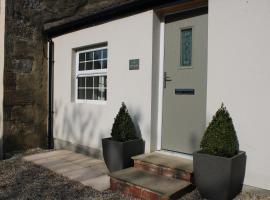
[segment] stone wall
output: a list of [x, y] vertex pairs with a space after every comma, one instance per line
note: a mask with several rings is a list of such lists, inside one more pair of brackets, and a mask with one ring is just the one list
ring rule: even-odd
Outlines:
[[69, 17], [76, 16], [87, 13], [96, 12], [101, 9], [107, 8], [113, 5], [121, 3], [127, 3], [133, 0], [64, 0], [63, 0], [6, 0], [5, 62], [4, 73], [4, 104], [3, 102], [4, 112], [3, 116], [4, 124], [4, 152], [7, 152], [37, 147], [45, 147], [47, 143], [47, 113], [48, 95], [47, 80], [48, 76], [47, 69], [47, 39], [42, 31], [44, 23], [52, 22]]
[[8, 152], [16, 150], [20, 150], [37, 147], [45, 147], [47, 142], [47, 51], [47, 40], [46, 36], [42, 34], [42, 29], [43, 25], [46, 21], [55, 20], [75, 14], [78, 8], [87, 2], [84, 0], [80, 1], [48, 0], [6, 0], [6, 24], [5, 47], [4, 89], [4, 152]]

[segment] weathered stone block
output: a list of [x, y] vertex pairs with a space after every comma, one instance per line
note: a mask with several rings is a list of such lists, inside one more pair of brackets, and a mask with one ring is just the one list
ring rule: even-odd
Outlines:
[[25, 106], [17, 106], [13, 107], [11, 114], [11, 120], [22, 122], [33, 122], [34, 120], [34, 113], [33, 106], [31, 105], [27, 105]]
[[41, 4], [40, 0], [24, 0], [22, 3], [22, 7], [25, 9], [39, 9], [41, 8]]
[[4, 121], [11, 121], [11, 118], [12, 106], [4, 106], [3, 112], [4, 110], [4, 116], [3, 114], [4, 118]]
[[35, 57], [35, 55], [43, 53], [39, 52], [41, 47], [40, 46], [40, 42], [43, 42], [41, 41], [39, 42], [35, 40], [24, 40], [16, 39], [14, 38], [13, 44], [12, 59], [29, 58]]
[[28, 89], [32, 90], [34, 89], [38, 90], [37, 86], [39, 85], [38, 83], [33, 86], [33, 83], [36, 83], [36, 78], [34, 73], [33, 72], [31, 73], [23, 73], [17, 74], [16, 79], [16, 89], [19, 90], [30, 90]]
[[4, 75], [4, 88], [8, 90], [12, 90], [16, 89], [16, 74], [11, 72], [5, 72]]
[[4, 135], [4, 140], [3, 144], [4, 152], [9, 152], [21, 150], [25, 150], [27, 149], [39, 147], [40, 140], [40, 136], [37, 134], [27, 134], [29, 135], [22, 134], [18, 135], [14, 134], [12, 135]]
[[4, 125], [4, 136], [9, 135], [30, 135], [35, 133], [35, 128], [32, 123], [26, 123], [18, 122], [14, 123], [13, 121], [6, 121]]
[[14, 34], [16, 38], [24, 40], [31, 40], [33, 39], [34, 27], [30, 26], [29, 25], [29, 24], [22, 23], [24, 22], [22, 21], [14, 20], [13, 33]]
[[12, 72], [19, 73], [28, 73], [32, 71], [33, 61], [34, 60], [26, 58], [24, 59], [13, 59], [12, 62], [12, 66], [11, 64], [10, 69]]
[[29, 90], [30, 91], [17, 91], [7, 90], [9, 91], [4, 91], [4, 106], [24, 105], [28, 105], [33, 103], [34, 101], [33, 96], [33, 92]]

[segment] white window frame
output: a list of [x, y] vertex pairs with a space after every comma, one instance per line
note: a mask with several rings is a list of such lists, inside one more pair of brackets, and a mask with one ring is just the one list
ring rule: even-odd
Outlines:
[[[98, 100], [82, 99], [78, 99], [78, 77], [97, 76], [105, 76], [108, 78], [107, 74], [108, 64], [108, 53], [107, 56], [107, 67], [106, 69], [86, 70], [80, 71], [79, 68], [79, 62], [80, 64], [79, 58], [79, 54], [91, 51], [95, 51], [100, 50], [107, 49], [107, 54], [108, 52], [108, 47], [106, 46], [101, 46], [103, 47], [95, 48], [89, 48], [85, 50], [76, 51], [75, 73], [75, 80], [76, 78], [75, 85], [75, 102], [78, 103], [82, 103], [101, 104], [106, 104], [107, 102], [108, 97], [106, 93], [106, 100]], [[106, 89], [107, 91], [108, 85], [108, 84], [107, 84]]]

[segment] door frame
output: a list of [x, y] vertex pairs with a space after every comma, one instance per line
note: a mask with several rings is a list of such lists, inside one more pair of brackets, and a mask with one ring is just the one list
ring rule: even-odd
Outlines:
[[162, 130], [163, 112], [163, 91], [164, 89], [163, 84], [164, 66], [164, 56], [165, 48], [164, 50], [165, 44], [165, 21], [163, 17], [160, 22], [160, 40], [159, 59], [159, 79], [158, 98], [158, 107], [157, 128], [157, 150], [162, 150]]
[[[162, 133], [163, 113], [163, 98], [164, 92], [163, 94], [164, 89], [163, 84], [164, 68], [165, 38], [165, 17], [171, 13], [167, 13], [160, 17], [160, 37], [159, 42], [160, 40], [159, 51], [159, 74], [158, 103], [158, 107], [157, 128], [157, 141], [156, 150], [158, 151], [162, 151], [183, 157], [183, 158], [192, 159], [193, 157], [192, 155], [179, 152], [175, 152], [162, 149]], [[196, 17], [196, 15], [198, 7], [188, 10], [191, 14], [190, 18], [194, 13]], [[181, 13], [186, 11], [187, 10], [178, 11], [181, 16]], [[203, 7], [208, 9], [208, 5], [204, 6]], [[202, 7], [199, 7], [199, 9], [202, 8]], [[208, 15], [208, 10], [207, 13]]]

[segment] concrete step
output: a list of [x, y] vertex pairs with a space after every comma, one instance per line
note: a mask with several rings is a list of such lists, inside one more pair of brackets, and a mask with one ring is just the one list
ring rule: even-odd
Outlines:
[[110, 189], [113, 191], [117, 191], [122, 193], [128, 196], [132, 196], [139, 199], [146, 200], [162, 200], [177, 199], [190, 192], [194, 189], [193, 185], [186, 181], [176, 179], [157, 175], [132, 167], [133, 168], [129, 168], [115, 172], [109, 174], [110, 178]]
[[169, 155], [162, 153], [156, 152], [152, 152], [154, 153], [145, 154], [133, 157], [132, 158], [134, 161], [134, 167], [138, 169], [144, 170], [148, 172], [150, 172], [154, 174], [173, 178], [187, 181], [193, 183], [193, 161], [175, 156]]

